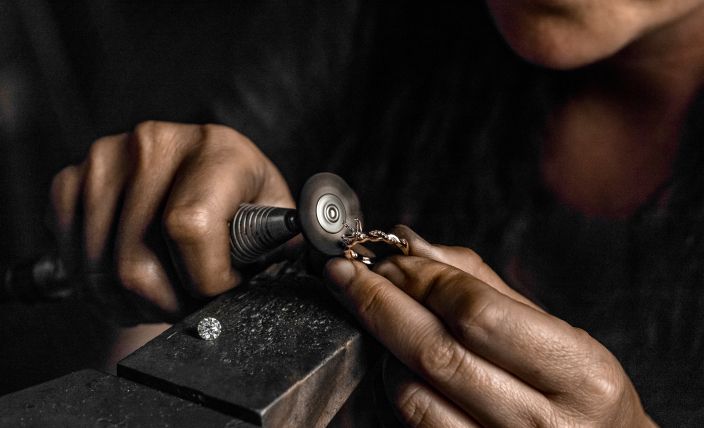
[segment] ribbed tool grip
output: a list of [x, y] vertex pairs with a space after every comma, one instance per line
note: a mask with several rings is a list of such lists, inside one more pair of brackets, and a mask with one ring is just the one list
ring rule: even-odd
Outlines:
[[242, 204], [232, 220], [230, 227], [230, 246], [232, 259], [235, 264], [242, 265], [253, 263], [262, 256], [270, 252], [299, 233], [299, 229], [296, 219], [296, 210], [292, 209], [248, 204]]

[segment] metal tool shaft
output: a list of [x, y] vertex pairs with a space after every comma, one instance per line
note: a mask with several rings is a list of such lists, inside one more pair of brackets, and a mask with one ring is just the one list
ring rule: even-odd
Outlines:
[[230, 224], [230, 244], [232, 260], [236, 265], [250, 264], [290, 239], [300, 232], [297, 222], [297, 211], [292, 209], [246, 204], [242, 204]]

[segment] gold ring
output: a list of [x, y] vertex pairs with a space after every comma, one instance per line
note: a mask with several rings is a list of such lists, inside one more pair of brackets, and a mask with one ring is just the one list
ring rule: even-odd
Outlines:
[[393, 234], [388, 234], [379, 230], [373, 230], [367, 233], [363, 232], [360, 219], [355, 219], [355, 225], [353, 229], [345, 223], [344, 226], [350, 231], [342, 236], [342, 242], [346, 248], [344, 254], [349, 259], [354, 259], [371, 266], [374, 262], [374, 259], [360, 254], [353, 249], [354, 246], [369, 242], [376, 243], [384, 243], [396, 247], [404, 255], [409, 255], [409, 245], [408, 241]]

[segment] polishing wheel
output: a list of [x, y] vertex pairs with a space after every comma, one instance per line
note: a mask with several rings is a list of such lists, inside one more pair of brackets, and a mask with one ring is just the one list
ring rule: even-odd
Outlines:
[[305, 238], [315, 249], [328, 256], [335, 256], [342, 255], [345, 249], [340, 238], [346, 232], [344, 224], [353, 226], [355, 219], [363, 220], [358, 198], [355, 193], [343, 179], [333, 173], [318, 173], [309, 178], [303, 186], [298, 203], [298, 223]]

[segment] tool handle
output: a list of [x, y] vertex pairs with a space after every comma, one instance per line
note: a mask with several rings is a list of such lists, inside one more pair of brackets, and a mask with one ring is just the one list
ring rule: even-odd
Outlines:
[[293, 209], [282, 208], [249, 204], [242, 204], [230, 223], [230, 245], [232, 260], [236, 267], [252, 263], [264, 255], [270, 252], [293, 237], [300, 232], [297, 220], [297, 212]]

